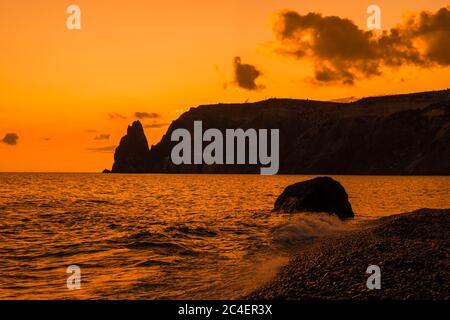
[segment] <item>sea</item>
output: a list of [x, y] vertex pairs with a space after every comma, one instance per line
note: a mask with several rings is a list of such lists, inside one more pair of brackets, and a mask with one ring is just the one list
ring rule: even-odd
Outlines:
[[[314, 176], [205, 175], [162, 175], [156, 174], [126, 175], [81, 173], [0, 173], [0, 299], [232, 299], [242, 297], [271, 279], [300, 247], [328, 235], [360, 228], [373, 219], [423, 208], [450, 208], [450, 177], [406, 176], [331, 176], [345, 187], [356, 216], [353, 220], [343, 221], [325, 213], [308, 213], [286, 214], [271, 211], [277, 196], [290, 184], [313, 178]], [[73, 269], [76, 265], [80, 282], [78, 288], [73, 286]]]

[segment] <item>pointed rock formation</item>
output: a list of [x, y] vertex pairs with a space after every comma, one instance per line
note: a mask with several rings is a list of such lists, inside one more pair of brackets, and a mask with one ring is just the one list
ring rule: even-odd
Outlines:
[[147, 140], [142, 125], [140, 121], [136, 121], [130, 126], [128, 126], [127, 133], [121, 140], [119, 146], [116, 148], [114, 156], [114, 162], [112, 170], [113, 173], [141, 173], [148, 172], [149, 160], [149, 149]]

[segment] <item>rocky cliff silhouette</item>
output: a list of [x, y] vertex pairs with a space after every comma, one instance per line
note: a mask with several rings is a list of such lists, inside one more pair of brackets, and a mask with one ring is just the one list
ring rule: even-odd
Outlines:
[[116, 148], [114, 156], [114, 163], [112, 169], [112, 173], [144, 173], [148, 171], [151, 165], [150, 161], [150, 157], [148, 144], [142, 125], [139, 121], [135, 121], [131, 126], [128, 126], [127, 133], [121, 140], [119, 146]]
[[172, 147], [177, 143], [170, 140], [172, 131], [178, 128], [187, 128], [192, 134], [194, 120], [202, 120], [204, 129], [216, 128], [224, 132], [226, 128], [235, 129], [280, 129], [280, 174], [357, 174], [418, 175], [448, 175], [450, 171], [450, 90], [366, 98], [349, 103], [326, 102], [306, 100], [282, 99], [271, 99], [254, 103], [205, 105], [190, 109], [171, 124], [159, 143], [149, 149], [142, 126], [139, 121], [134, 122], [116, 150], [112, 173], [259, 173], [260, 165], [173, 165], [170, 159]]

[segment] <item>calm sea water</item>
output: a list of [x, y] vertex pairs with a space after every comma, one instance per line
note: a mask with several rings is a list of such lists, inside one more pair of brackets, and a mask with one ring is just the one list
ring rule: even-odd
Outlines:
[[[2, 173], [0, 177], [0, 299], [66, 299], [91, 298], [118, 299], [235, 298], [250, 291], [270, 278], [303, 241], [311, 241], [322, 235], [358, 227], [360, 222], [381, 216], [410, 211], [420, 208], [450, 208], [450, 177], [389, 177], [339, 176], [333, 177], [342, 183], [349, 194], [357, 219], [345, 223], [325, 214], [304, 214], [288, 215], [271, 212], [275, 199], [287, 185], [313, 177], [307, 176], [173, 175], [35, 174], [16, 174]], [[81, 269], [81, 290], [68, 290], [66, 284], [68, 265], [78, 265]]]

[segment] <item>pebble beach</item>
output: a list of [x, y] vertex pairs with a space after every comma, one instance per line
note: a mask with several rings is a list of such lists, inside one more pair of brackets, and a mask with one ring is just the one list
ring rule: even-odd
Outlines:
[[[405, 300], [450, 300], [450, 209], [421, 209], [413, 212], [384, 217], [367, 223], [361, 229], [336, 236], [328, 237], [302, 248], [288, 264], [280, 269], [275, 278], [246, 297], [246, 299], [345, 300], [349, 299], [364, 300], [382, 299]], [[370, 265], [380, 266], [381, 272], [381, 289], [368, 289], [366, 283], [370, 275], [365, 272]]]

